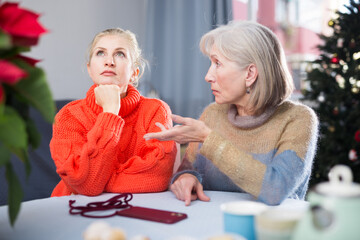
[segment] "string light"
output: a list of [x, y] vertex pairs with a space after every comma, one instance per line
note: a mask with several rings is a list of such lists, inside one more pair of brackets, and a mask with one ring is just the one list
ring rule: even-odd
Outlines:
[[353, 58], [354, 60], [358, 60], [360, 57], [360, 52], [355, 53], [353, 54]]
[[336, 80], [340, 88], [344, 88], [345, 86], [345, 80], [341, 75], [337, 75], [336, 78]]
[[353, 85], [356, 83], [356, 79], [354, 77], [350, 77], [349, 80], [350, 84]]

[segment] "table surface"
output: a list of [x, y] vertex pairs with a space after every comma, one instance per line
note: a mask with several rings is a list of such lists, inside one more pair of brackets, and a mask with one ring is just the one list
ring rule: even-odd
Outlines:
[[[112, 227], [120, 228], [124, 230], [128, 240], [139, 235], [147, 236], [152, 240], [163, 240], [180, 239], [203, 240], [224, 234], [223, 227], [223, 215], [220, 209], [220, 204], [233, 201], [256, 201], [250, 195], [242, 193], [210, 191], [204, 192], [211, 198], [211, 202], [193, 201], [190, 206], [185, 206], [184, 202], [177, 200], [170, 191], [158, 193], [134, 194], [130, 204], [134, 206], [139, 206], [186, 213], [188, 218], [174, 224], [166, 224], [137, 219], [118, 216], [99, 220], [69, 214], [69, 200], [76, 200], [75, 206], [84, 205], [90, 202], [99, 201], [104, 201], [116, 195], [116, 194], [105, 193], [99, 196], [93, 197], [89, 197], [81, 195], [76, 195], [35, 200], [22, 203], [20, 212], [14, 226], [10, 227], [8, 216], [8, 207], [4, 206], [0, 207], [0, 240], [20, 239], [49, 240], [49, 239], [70, 240], [74, 239], [81, 240], [83, 233], [90, 224], [96, 221], [104, 221]], [[287, 199], [280, 205], [272, 208], [280, 208], [300, 210], [305, 210], [308, 206], [308, 202], [291, 199]]]

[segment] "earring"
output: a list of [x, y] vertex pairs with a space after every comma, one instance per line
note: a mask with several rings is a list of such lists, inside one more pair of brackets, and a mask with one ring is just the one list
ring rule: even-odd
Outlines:
[[250, 94], [250, 87], [246, 88], [246, 93], [249, 94]]

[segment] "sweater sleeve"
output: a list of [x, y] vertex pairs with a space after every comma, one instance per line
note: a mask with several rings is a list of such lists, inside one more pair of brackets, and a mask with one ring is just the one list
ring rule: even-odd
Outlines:
[[114, 158], [117, 150], [116, 146], [119, 141], [124, 121], [121, 117], [110, 113], [100, 113], [97, 117], [94, 124], [91, 128], [84, 128], [90, 122], [82, 122], [77, 118], [72, 113], [69, 109], [65, 109], [57, 114], [53, 128], [53, 136], [50, 143], [50, 147], [51, 153], [57, 168], [57, 172], [68, 189], [72, 193], [88, 195], [97, 195], [103, 192], [105, 186], [110, 178], [115, 165], [116, 158]]
[[167, 189], [172, 173], [177, 150], [176, 145], [174, 141], [160, 141], [155, 139], [146, 141], [143, 137], [144, 134], [148, 132], [157, 132], [161, 130], [154, 123], [159, 122], [166, 126], [172, 126], [171, 112], [169, 107], [163, 103], [153, 114], [143, 119], [144, 123], [144, 131], [141, 136], [137, 136], [136, 149], [135, 154], [131, 156], [123, 163], [119, 166], [109, 183], [109, 187], [118, 192], [152, 192], [163, 191]]
[[261, 154], [253, 154], [245, 152], [240, 149], [233, 143], [214, 131], [208, 136], [200, 149], [200, 153], [210, 160], [237, 185], [242, 189], [270, 205], [277, 205], [292, 194], [310, 177], [312, 161], [315, 153], [318, 128], [318, 121], [316, 115], [311, 111], [303, 111], [295, 117], [286, 119], [287, 123], [285, 125], [276, 149], [267, 153]]

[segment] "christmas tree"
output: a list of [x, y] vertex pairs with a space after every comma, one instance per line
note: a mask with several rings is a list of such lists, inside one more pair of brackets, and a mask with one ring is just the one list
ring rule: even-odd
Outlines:
[[336, 17], [328, 22], [333, 31], [332, 36], [319, 35], [323, 42], [318, 47], [321, 53], [317, 60], [310, 63], [305, 82], [309, 85], [308, 89], [303, 91], [304, 99], [313, 104], [312, 106], [318, 115], [320, 122], [320, 135], [317, 153], [314, 162], [312, 176], [310, 183], [310, 187], [320, 182], [328, 181], [328, 174], [330, 170], [334, 165], [341, 164], [348, 165], [352, 170], [355, 182], [360, 182], [360, 68], [360, 6], [359, 1], [350, 0], [349, 5], [345, 5], [345, 11], [336, 11]]

